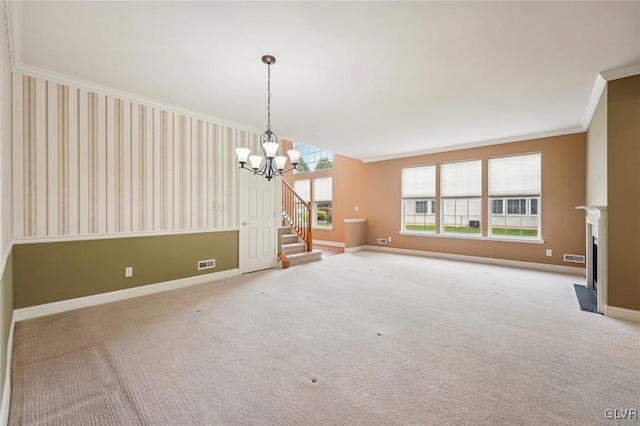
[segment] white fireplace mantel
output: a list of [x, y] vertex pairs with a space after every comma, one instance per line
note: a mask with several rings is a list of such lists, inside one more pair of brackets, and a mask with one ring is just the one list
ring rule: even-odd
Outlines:
[[[607, 302], [608, 274], [608, 254], [607, 221], [606, 216], [607, 206], [580, 206], [575, 208], [585, 210], [586, 214], [586, 259], [587, 287], [594, 290], [594, 280], [597, 284], [597, 312], [604, 314]], [[597, 244], [597, 258], [594, 260], [594, 244]], [[594, 276], [594, 262], [596, 262], [597, 276]]]

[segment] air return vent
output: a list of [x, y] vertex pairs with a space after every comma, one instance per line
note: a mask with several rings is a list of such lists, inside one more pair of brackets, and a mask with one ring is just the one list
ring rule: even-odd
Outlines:
[[206, 260], [198, 261], [197, 266], [198, 266], [198, 270], [213, 268], [215, 268], [215, 259], [209, 259], [211, 260]]
[[381, 244], [383, 245], [387, 244], [387, 240], [383, 238], [378, 238], [377, 240], [377, 244]]
[[585, 256], [579, 255], [568, 254], [564, 254], [564, 261], [568, 262], [581, 263], [585, 263]]

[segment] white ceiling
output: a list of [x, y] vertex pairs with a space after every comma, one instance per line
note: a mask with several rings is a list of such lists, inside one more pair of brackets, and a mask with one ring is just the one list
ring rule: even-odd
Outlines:
[[433, 151], [521, 139], [527, 136], [568, 133], [584, 129], [583, 119], [599, 72], [640, 63], [640, 2], [284, 2], [45, 2], [12, 3], [12, 41], [19, 69], [40, 68], [225, 119], [262, 131], [266, 123], [266, 66], [259, 60], [264, 53], [276, 56], [277, 62], [272, 68], [272, 127], [278, 135], [367, 161]]

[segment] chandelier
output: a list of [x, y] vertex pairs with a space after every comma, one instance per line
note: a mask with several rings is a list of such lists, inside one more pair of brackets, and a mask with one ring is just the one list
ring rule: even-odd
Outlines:
[[[268, 66], [267, 96], [267, 127], [265, 132], [261, 135], [260, 140], [263, 155], [251, 155], [251, 150], [247, 148], [236, 148], [235, 151], [241, 168], [250, 171], [257, 175], [263, 176], [270, 181], [273, 177], [281, 175], [292, 170], [297, 170], [297, 166], [300, 156], [300, 151], [293, 149], [287, 151], [291, 162], [292, 168], [285, 170], [287, 159], [285, 156], [278, 156], [279, 143], [276, 135], [272, 132], [270, 123], [271, 113], [270, 103], [271, 99], [270, 82], [271, 77], [270, 66], [276, 62], [276, 58], [270, 55], [266, 55], [262, 57], [262, 62]], [[251, 167], [245, 167], [249, 161]]]

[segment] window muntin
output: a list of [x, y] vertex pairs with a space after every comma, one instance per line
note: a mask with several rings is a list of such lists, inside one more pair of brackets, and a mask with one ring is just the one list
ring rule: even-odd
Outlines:
[[[489, 201], [490, 207], [489, 222], [490, 236], [498, 236], [539, 239], [541, 238], [540, 227], [541, 222], [540, 213], [541, 173], [541, 153], [518, 155], [506, 157], [492, 158], [488, 160], [489, 170]], [[505, 207], [502, 212], [493, 207], [502, 203]]]
[[301, 173], [313, 171], [332, 169], [333, 157], [333, 152], [309, 145], [299, 143], [295, 143], [295, 148], [300, 151], [301, 154], [298, 169], [294, 173]]
[[445, 163], [441, 165], [441, 183], [442, 209], [441, 232], [446, 233], [473, 235], [481, 236], [482, 204], [482, 160], [471, 160], [452, 163]]
[[443, 233], [481, 235], [481, 230], [482, 202], [481, 198], [448, 198], [442, 200], [442, 211], [443, 211], [441, 228]]
[[401, 227], [402, 231], [420, 232], [427, 233], [435, 233], [435, 227], [436, 223], [435, 218], [436, 205], [435, 200], [435, 165], [429, 165], [425, 166], [409, 167], [402, 169], [402, 180], [401, 184], [402, 202], [402, 222]]

